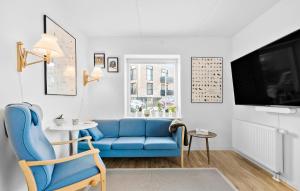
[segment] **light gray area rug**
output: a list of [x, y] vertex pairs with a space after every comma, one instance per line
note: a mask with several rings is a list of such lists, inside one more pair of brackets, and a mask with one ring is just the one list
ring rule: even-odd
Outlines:
[[[214, 168], [185, 168], [181, 169], [177, 168], [161, 168], [157, 169], [108, 169], [107, 174], [107, 191], [235, 191], [237, 190], [229, 180], [218, 170]], [[91, 190], [100, 190], [98, 186], [98, 188], [94, 188]]]

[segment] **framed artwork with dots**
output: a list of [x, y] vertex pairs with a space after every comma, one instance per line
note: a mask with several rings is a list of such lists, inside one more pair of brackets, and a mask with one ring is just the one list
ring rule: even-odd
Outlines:
[[191, 103], [223, 103], [223, 57], [192, 57], [191, 60]]

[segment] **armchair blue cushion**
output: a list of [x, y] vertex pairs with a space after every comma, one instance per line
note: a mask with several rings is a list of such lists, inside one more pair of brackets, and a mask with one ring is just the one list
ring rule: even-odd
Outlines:
[[[94, 156], [87, 156], [82, 158], [81, 158], [71, 161], [63, 163], [57, 164], [54, 169], [53, 174], [50, 185], [46, 188], [46, 191], [51, 191], [70, 185], [100, 173], [99, 170], [95, 164], [93, 157]], [[102, 161], [100, 158], [98, 160]]]
[[[11, 142], [17, 156], [21, 160], [31, 161], [44, 160], [50, 160], [56, 158], [54, 150], [52, 146], [48, 140], [44, 135], [41, 128], [41, 125], [38, 113], [35, 112], [35, 106], [30, 106], [27, 104], [16, 104], [14, 105], [7, 105], [5, 112], [5, 121], [9, 138]], [[50, 184], [52, 173], [53, 173], [54, 165], [49, 165], [47, 166], [40, 166], [32, 167], [31, 169], [35, 178], [38, 190], [43, 190]]]
[[[26, 104], [11, 104], [6, 107], [5, 112], [5, 123], [10, 141], [17, 156], [22, 162], [26, 161], [37, 162], [35, 161], [55, 160], [56, 158], [53, 147], [45, 136], [41, 127], [41, 112], [40, 108], [34, 105]], [[87, 155], [87, 156], [68, 161], [69, 162], [56, 163], [53, 165], [47, 165], [33, 166], [29, 168], [27, 162], [26, 164], [29, 171], [31, 171], [36, 185], [28, 184], [34, 186], [33, 190], [42, 191], [50, 191], [65, 187], [96, 175], [100, 173], [100, 169], [96, 164], [94, 157], [91, 155]], [[101, 166], [105, 168], [100, 156], [98, 160], [102, 165]], [[102, 189], [105, 190], [105, 184]], [[82, 131], [80, 134], [84, 134]], [[87, 185], [91, 182], [88, 182]]]

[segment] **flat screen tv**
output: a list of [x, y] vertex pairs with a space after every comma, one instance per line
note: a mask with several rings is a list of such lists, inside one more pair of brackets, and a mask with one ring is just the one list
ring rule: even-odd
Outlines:
[[280, 106], [300, 106], [300, 30], [292, 33], [249, 54], [231, 62], [232, 75], [234, 88], [235, 104], [237, 105]]

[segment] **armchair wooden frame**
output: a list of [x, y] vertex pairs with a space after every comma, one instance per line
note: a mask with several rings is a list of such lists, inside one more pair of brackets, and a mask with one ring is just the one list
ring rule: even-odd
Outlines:
[[50, 143], [53, 145], [61, 145], [68, 144], [85, 140], [87, 139], [90, 150], [80, 153], [71, 156], [58, 159], [51, 160], [37, 161], [27, 161], [23, 160], [19, 161], [19, 164], [22, 170], [26, 180], [28, 188], [29, 191], [37, 191], [37, 188], [35, 180], [31, 170], [30, 167], [37, 166], [52, 165], [65, 162], [74, 160], [83, 157], [90, 155], [93, 155], [94, 160], [96, 165], [99, 169], [100, 173], [87, 179], [81, 181], [76, 183], [56, 190], [57, 191], [73, 191], [78, 190], [90, 185], [95, 187], [100, 181], [101, 187], [101, 191], [106, 191], [106, 169], [104, 165], [100, 163], [98, 159], [99, 153], [100, 152], [97, 148], [96, 150], [91, 143], [91, 138], [92, 137], [88, 136], [87, 137], [83, 137], [78, 139], [74, 139], [69, 141], [56, 142]]

